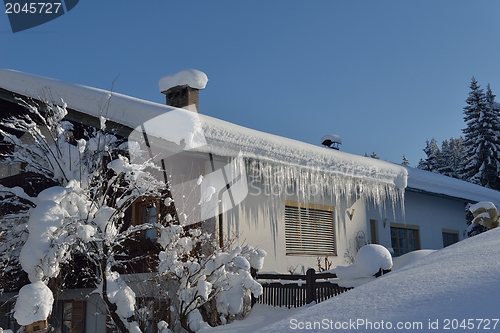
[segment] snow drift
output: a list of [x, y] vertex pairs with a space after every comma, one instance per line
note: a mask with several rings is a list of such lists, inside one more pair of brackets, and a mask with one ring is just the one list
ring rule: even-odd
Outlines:
[[[447, 319], [451, 331], [453, 319], [458, 325], [464, 320], [473, 319], [474, 328], [479, 331], [484, 329], [488, 320], [490, 330], [497, 321], [496, 330], [500, 327], [498, 320], [498, 301], [500, 297], [500, 288], [498, 288], [498, 277], [500, 273], [500, 229], [497, 228], [465, 240], [430, 254], [398, 270], [329, 300], [307, 308], [291, 317], [267, 326], [257, 332], [291, 332], [291, 319], [300, 322], [321, 322], [324, 318], [329, 322], [338, 323], [361, 320], [365, 324], [356, 327], [356, 332], [380, 331], [381, 322], [393, 324], [392, 329], [395, 329], [397, 323], [423, 323], [419, 332], [434, 332], [443, 330]], [[439, 330], [429, 328], [430, 322], [439, 324]], [[378, 323], [379, 331], [374, 328], [373, 323]], [[322, 331], [313, 328], [311, 332]], [[481, 318], [481, 323], [474, 318]]]

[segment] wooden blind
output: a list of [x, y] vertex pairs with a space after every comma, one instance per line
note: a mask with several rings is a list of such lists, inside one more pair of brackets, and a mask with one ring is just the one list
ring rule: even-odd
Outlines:
[[152, 322], [153, 331], [154, 333], [159, 332], [157, 324], [158, 324], [158, 322], [162, 320], [169, 324], [170, 329], [171, 327], [171, 321], [169, 300], [155, 300], [154, 303], [154, 308]]
[[73, 301], [72, 303], [71, 326], [71, 333], [85, 333], [85, 328], [86, 306], [85, 308], [86, 302], [84, 301]]
[[333, 209], [328, 210], [306, 207], [301, 207], [293, 205], [285, 205], [285, 232], [286, 254], [327, 255], [336, 255], [335, 248], [334, 222]]

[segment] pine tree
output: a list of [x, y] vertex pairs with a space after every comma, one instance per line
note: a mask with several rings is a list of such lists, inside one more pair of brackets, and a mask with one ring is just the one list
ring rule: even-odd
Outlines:
[[454, 138], [451, 138], [442, 142], [441, 151], [438, 159], [439, 161], [439, 167], [437, 172], [446, 176], [456, 178], [460, 178], [459, 171], [460, 167], [461, 157], [463, 153], [463, 138], [459, 137], [458, 139]]
[[462, 136], [458, 137], [460, 138], [451, 138], [449, 142], [449, 148], [451, 152], [451, 160], [450, 158], [449, 163], [452, 167], [453, 171], [452, 177], [456, 178], [461, 179], [460, 174], [459, 172], [463, 154], [464, 154], [464, 146], [463, 142], [464, 140]]
[[500, 190], [500, 185], [498, 179], [498, 174], [500, 167], [500, 132], [499, 111], [494, 100], [494, 96], [488, 84], [487, 93], [485, 94], [473, 76], [471, 83], [469, 96], [466, 101], [467, 105], [464, 108], [464, 120], [468, 126], [463, 130], [464, 136], [464, 153], [462, 157], [461, 169], [460, 172], [462, 179], [479, 185], [494, 189]]
[[490, 185], [489, 187], [496, 190], [500, 190], [500, 104], [496, 103], [495, 100], [496, 95], [493, 94], [489, 83], [488, 82], [486, 93], [486, 101], [487, 107], [490, 112], [491, 118], [486, 121], [491, 128], [489, 134], [491, 135], [492, 141], [491, 147], [492, 155], [487, 155], [490, 159], [490, 167], [487, 172], [486, 176]]
[[448, 140], [444, 140], [441, 145], [441, 150], [438, 159], [439, 163], [439, 166], [437, 170], [437, 173], [448, 176], [448, 177], [452, 177], [454, 172], [453, 165], [452, 166], [450, 162], [452, 159], [452, 152], [450, 147], [450, 143]]
[[430, 140], [432, 141], [426, 140], [426, 146], [423, 150], [426, 154], [426, 159], [424, 160], [421, 159], [417, 167], [419, 169], [428, 171], [433, 172], [437, 172], [440, 167], [439, 162], [439, 158], [440, 152], [439, 147], [434, 137]]
[[403, 155], [403, 159], [401, 165], [405, 166], [409, 166], [410, 164], [410, 163], [406, 157], [407, 156]]

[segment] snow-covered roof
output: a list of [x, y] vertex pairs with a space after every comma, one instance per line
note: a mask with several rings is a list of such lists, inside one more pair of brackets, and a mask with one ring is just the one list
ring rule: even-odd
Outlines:
[[172, 107], [100, 89], [73, 84], [11, 70], [0, 69], [0, 88], [23, 95], [59, 102], [62, 98], [69, 108], [97, 117], [102, 116], [134, 129], [139, 128], [146, 123], [152, 124], [147, 130], [148, 135], [179, 143], [178, 131], [164, 130], [172, 126], [171, 114], [188, 120], [184, 123], [193, 125], [185, 146], [193, 150], [212, 153], [216, 155], [235, 157], [241, 152], [244, 157], [270, 161], [275, 163], [290, 165], [304, 169], [312, 169], [363, 180], [385, 184], [400, 189], [407, 187], [428, 192], [477, 201], [485, 200], [500, 204], [500, 197], [498, 192], [451, 178], [383, 161], [326, 148], [254, 130], [211, 117]]
[[[195, 151], [208, 152], [221, 156], [236, 157], [241, 150], [244, 157], [272, 161], [304, 168], [309, 168], [331, 172], [355, 178], [374, 180], [400, 189], [406, 187], [406, 169], [394, 164], [330, 149], [254, 130], [211, 117], [172, 107], [128, 96], [99, 89], [64, 82], [11, 70], [0, 69], [0, 88], [27, 96], [58, 102], [62, 99], [70, 108], [96, 117], [103, 116], [133, 129], [138, 128], [148, 120], [151, 126], [146, 129], [149, 135], [178, 143], [178, 137], [170, 138], [172, 131], [167, 130], [169, 114], [183, 115], [183, 117], [191, 117], [195, 132], [202, 131], [207, 144], [202, 145], [197, 142], [187, 142]], [[190, 133], [188, 140], [199, 138], [199, 133]]]
[[191, 87], [191, 88], [200, 89], [200, 90], [205, 88], [208, 81], [208, 78], [206, 74], [198, 70], [194, 69], [187, 69], [179, 71], [175, 74], [169, 75], [162, 77], [159, 81], [159, 88], [160, 92], [166, 91], [173, 87], [187, 85]]
[[410, 167], [405, 167], [408, 172], [408, 189], [412, 190], [416, 190], [458, 198], [473, 201], [490, 201], [499, 207], [500, 203], [500, 192], [482, 187], [474, 184], [438, 174]]

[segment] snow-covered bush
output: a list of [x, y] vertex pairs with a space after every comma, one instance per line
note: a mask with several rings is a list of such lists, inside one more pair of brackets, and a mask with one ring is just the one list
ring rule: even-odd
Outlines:
[[[107, 131], [105, 118], [101, 117], [100, 128], [79, 127], [80, 137], [74, 138], [75, 125], [63, 119], [67, 113], [65, 107], [47, 103], [41, 105], [31, 102], [23, 103], [27, 113], [1, 121], [0, 132], [4, 143], [11, 147], [10, 152], [2, 156], [1, 163], [26, 165], [25, 171], [36, 173], [58, 185], [46, 189], [33, 198], [25, 195], [23, 191], [11, 189], [4, 191], [16, 194], [18, 202], [26, 201], [34, 208], [26, 213], [28, 220], [17, 220], [17, 228], [27, 230], [29, 234], [19, 254], [19, 261], [32, 283], [24, 288], [42, 290], [41, 286], [60, 277], [61, 266], [70, 262], [75, 254], [82, 256], [92, 265], [88, 271], [96, 272], [95, 283], [96, 290], [106, 304], [110, 316], [121, 332], [138, 332], [132, 319], [135, 299], [135, 293], [124, 283], [113, 269], [117, 264], [116, 255], [123, 251], [124, 243], [139, 231], [158, 227], [147, 223], [137, 226], [127, 225], [123, 219], [125, 211], [137, 200], [146, 196], [161, 198], [166, 195], [166, 185], [151, 174], [157, 168], [147, 161], [139, 165], [130, 163], [124, 154], [127, 150], [126, 143]], [[28, 293], [20, 293], [15, 310], [15, 315], [21, 325], [30, 324], [30, 317], [23, 315], [26, 304], [33, 303]], [[52, 307], [52, 293], [46, 286], [44, 291], [48, 294], [43, 305], [49, 311], [37, 312], [46, 318]], [[7, 255], [2, 254], [2, 263]], [[6, 219], [2, 216], [2, 226]]]
[[[129, 143], [112, 134], [103, 116], [100, 120], [100, 128], [78, 126], [64, 120], [67, 113], [65, 106], [50, 104], [23, 103], [27, 113], [0, 122], [0, 136], [12, 149], [0, 159], [0, 163], [27, 165], [25, 171], [35, 173], [57, 185], [41, 191], [37, 197], [30, 197], [21, 189], [0, 187], [0, 202], [13, 202], [21, 208], [17, 219], [7, 215], [1, 216], [0, 239], [9, 238], [0, 255], [0, 264], [7, 268], [15, 256], [32, 282], [22, 288], [16, 303], [14, 316], [22, 326], [46, 319], [52, 309], [53, 295], [50, 289], [58, 279], [64, 281], [63, 268], [72, 262], [75, 256], [81, 256], [87, 264], [88, 277], [106, 305], [108, 314], [120, 332], [140, 332], [136, 302], [136, 294], [115, 269], [137, 259], [128, 253], [127, 242], [136, 240], [135, 235], [147, 230], [155, 230], [159, 236], [157, 241], [162, 250], [159, 254], [158, 275], [167, 287], [159, 298], [171, 298], [173, 314], [179, 325], [192, 333], [206, 325], [207, 307], [213, 308], [216, 319], [212, 324], [223, 324], [244, 311], [244, 296], [250, 292], [259, 297], [263, 288], [251, 277], [251, 271], [262, 268], [265, 252], [248, 246], [236, 248], [226, 252], [215, 247], [215, 238], [199, 225], [181, 226], [175, 210], [161, 211], [156, 222], [135, 225], [125, 220], [125, 214], [134, 202], [150, 197], [168, 207], [172, 202], [167, 186], [162, 177], [156, 177], [159, 169], [147, 159], [139, 164], [132, 163], [127, 156]], [[164, 320], [154, 324], [163, 333], [169, 333], [170, 329]]]
[[168, 293], [173, 302], [172, 307], [175, 316], [181, 326], [189, 332], [195, 332], [206, 325], [199, 310], [206, 306], [214, 305], [215, 309], [211, 309], [216, 317], [213, 324], [224, 324], [236, 316], [244, 311], [243, 300], [247, 289], [256, 297], [262, 294], [262, 287], [251, 275], [251, 269], [261, 269], [266, 252], [248, 246], [236, 248], [228, 252], [221, 251], [214, 246], [212, 235], [204, 231], [199, 227], [186, 230], [182, 226], [174, 225], [162, 230], [161, 235], [158, 241], [163, 249], [159, 256], [158, 272], [170, 282]]

